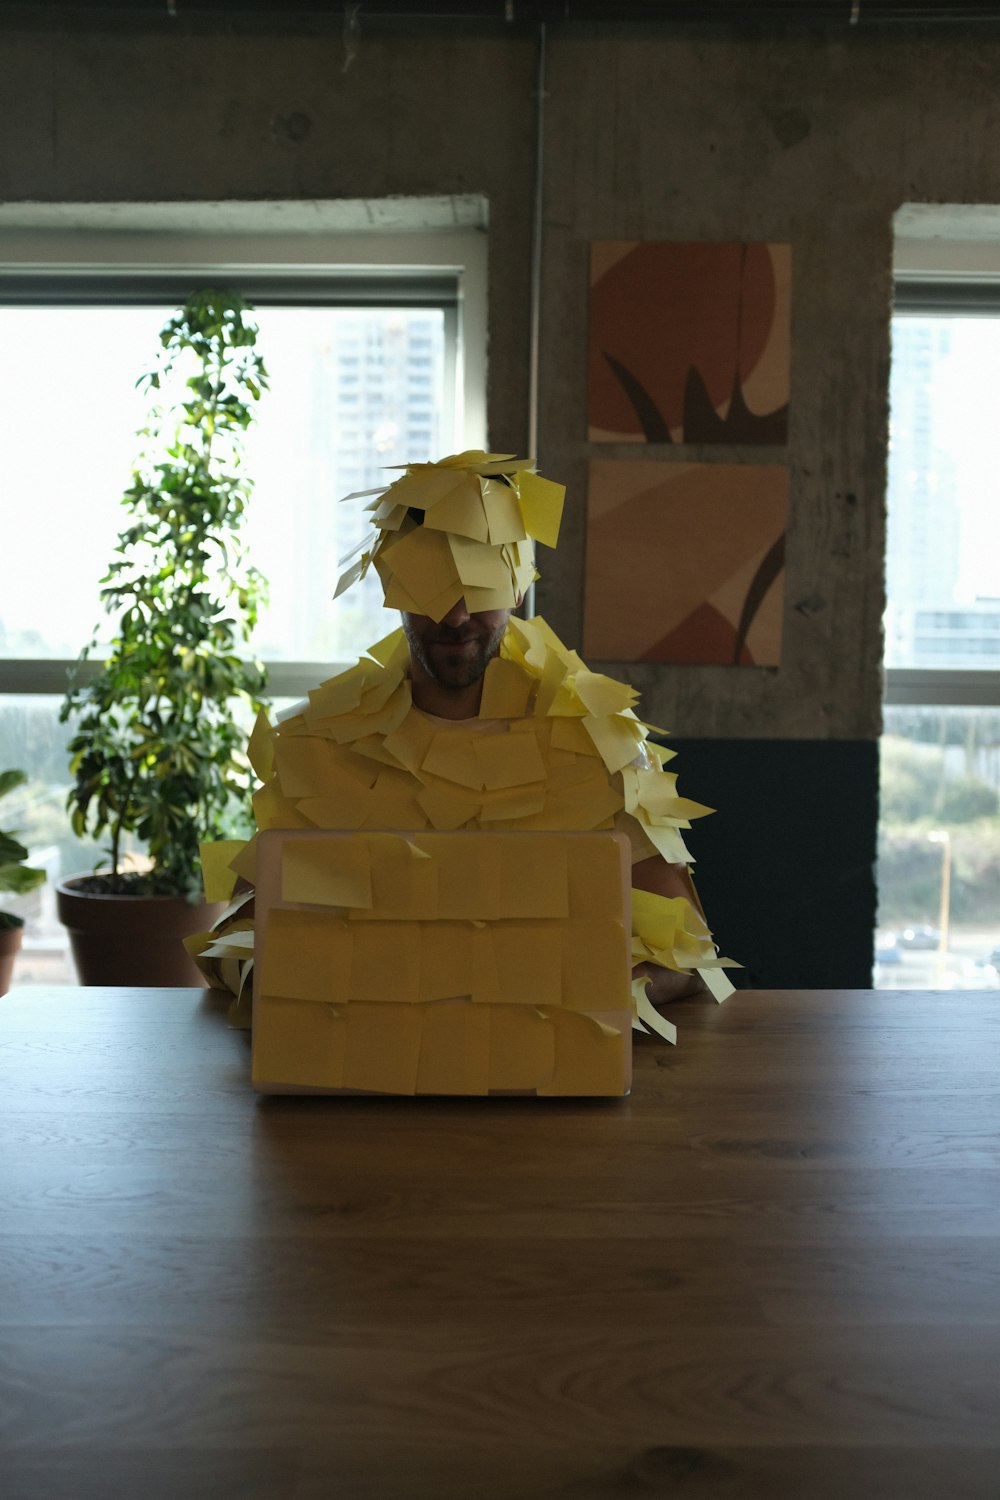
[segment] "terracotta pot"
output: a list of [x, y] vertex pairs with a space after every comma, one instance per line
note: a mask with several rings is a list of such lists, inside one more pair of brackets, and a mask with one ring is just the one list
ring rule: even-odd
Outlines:
[[205, 979], [183, 947], [182, 938], [209, 929], [225, 908], [223, 903], [204, 903], [194, 906], [177, 897], [94, 894], [76, 889], [79, 881], [88, 877], [70, 877], [56, 887], [58, 917], [68, 930], [78, 978], [82, 985], [137, 985], [157, 987], [205, 986]]
[[23, 926], [0, 929], [0, 996], [6, 995], [11, 986], [14, 963], [22, 942]]

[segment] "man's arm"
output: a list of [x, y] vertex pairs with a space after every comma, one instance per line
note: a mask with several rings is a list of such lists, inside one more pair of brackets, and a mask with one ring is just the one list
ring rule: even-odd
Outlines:
[[[669, 898], [684, 897], [703, 918], [703, 914], [686, 864], [669, 864], [658, 855], [637, 862], [632, 868], [632, 886]], [[633, 969], [633, 977], [647, 977], [646, 993], [652, 1003], [658, 1005], [706, 992], [706, 987], [697, 972], [681, 972], [642, 962]]]

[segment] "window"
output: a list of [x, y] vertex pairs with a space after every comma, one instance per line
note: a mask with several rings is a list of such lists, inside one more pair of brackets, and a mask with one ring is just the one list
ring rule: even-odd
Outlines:
[[1000, 985], [1000, 573], [1000, 479], [994, 457], [996, 371], [1000, 366], [1000, 276], [911, 273], [899, 276], [893, 321], [885, 629], [886, 695], [882, 743], [876, 984], [882, 988], [993, 988]]
[[123, 520], [118, 501], [128, 482], [146, 406], [134, 383], [156, 356], [158, 330], [191, 289], [212, 284], [237, 287], [254, 305], [271, 382], [246, 445], [255, 488], [247, 531], [253, 559], [270, 580], [271, 600], [252, 645], [269, 665], [269, 691], [276, 700], [297, 697], [390, 628], [375, 578], [333, 603], [339, 558], [360, 538], [363, 521], [356, 509], [337, 504], [343, 494], [387, 480], [386, 467], [484, 444], [485, 247], [480, 233], [338, 239], [314, 234], [190, 239], [172, 220], [151, 236], [106, 229], [93, 238], [5, 227], [0, 208], [0, 410], [3, 414], [6, 502], [16, 512], [19, 559], [0, 599], [0, 768], [16, 765], [29, 770], [30, 785], [4, 802], [5, 826], [16, 825], [51, 880], [22, 902], [29, 920], [17, 982], [70, 980], [61, 931], [53, 916], [56, 879], [94, 864], [100, 852], [72, 838], [65, 814], [67, 728], [57, 722], [67, 669], [99, 621], [99, 584]]

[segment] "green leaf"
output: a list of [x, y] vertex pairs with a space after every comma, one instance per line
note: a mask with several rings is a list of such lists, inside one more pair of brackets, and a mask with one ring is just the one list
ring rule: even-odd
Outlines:
[[141, 449], [122, 501], [126, 519], [102, 584], [100, 600], [117, 621], [115, 638], [99, 678], [84, 690], [74, 685], [59, 712], [64, 722], [72, 712], [75, 727], [69, 745], [73, 783], [67, 802], [74, 831], [109, 836], [115, 861], [122, 832], [143, 829], [148, 835], [157, 890], [185, 892], [198, 884], [197, 843], [252, 821], [241, 731], [231, 723], [245, 700], [257, 708], [263, 684], [259, 664], [240, 661], [266, 592], [265, 580], [248, 564], [242, 530], [251, 484], [246, 473], [242, 441], [267, 378], [256, 346], [257, 328], [243, 299], [223, 289], [201, 289], [164, 325], [156, 367], [138, 382], [151, 404], [140, 434]]
[[5, 864], [23, 860], [28, 857], [28, 851], [19, 841], [9, 834], [0, 831], [0, 864]]
[[45, 871], [18, 864], [10, 864], [0, 863], [0, 890], [20, 894], [27, 893], [43, 884], [46, 878]]
[[0, 774], [0, 797], [4, 796], [16, 787], [25, 784], [27, 780], [27, 774], [22, 770], [8, 770]]

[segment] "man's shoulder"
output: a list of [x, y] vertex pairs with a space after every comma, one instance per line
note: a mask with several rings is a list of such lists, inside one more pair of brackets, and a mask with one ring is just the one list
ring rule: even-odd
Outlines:
[[376, 711], [405, 683], [408, 655], [403, 629], [397, 629], [371, 646], [351, 665], [341, 668], [310, 691], [307, 697], [280, 711], [274, 719], [277, 733], [307, 730], [323, 721], [363, 717]]

